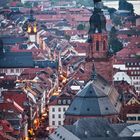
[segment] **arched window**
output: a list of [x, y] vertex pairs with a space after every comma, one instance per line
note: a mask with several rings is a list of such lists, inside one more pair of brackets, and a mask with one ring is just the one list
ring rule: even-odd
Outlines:
[[106, 50], [106, 41], [104, 39], [103, 44], [103, 50]]
[[96, 51], [99, 51], [99, 41], [96, 41]]

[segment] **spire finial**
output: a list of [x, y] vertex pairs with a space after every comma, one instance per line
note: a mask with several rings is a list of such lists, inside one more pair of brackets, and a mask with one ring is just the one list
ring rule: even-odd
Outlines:
[[97, 73], [94, 65], [93, 63], [91, 75], [91, 80], [97, 80]]

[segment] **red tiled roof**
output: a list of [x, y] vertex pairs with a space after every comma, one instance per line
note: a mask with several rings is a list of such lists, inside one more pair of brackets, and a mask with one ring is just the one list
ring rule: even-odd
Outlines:
[[11, 101], [13, 102], [8, 102], [0, 103], [0, 110], [6, 110], [4, 111], [12, 110], [18, 113], [23, 113], [23, 111], [20, 106], [19, 108], [17, 104], [15, 104], [16, 102]]
[[23, 91], [6, 91], [2, 92], [2, 94], [4, 98], [4, 100], [10, 99], [16, 101], [20, 106], [24, 108], [24, 104], [23, 104], [27, 99], [27, 95], [23, 93], [21, 92]]
[[53, 73], [53, 70], [52, 69], [48, 67], [49, 68], [31, 68], [25, 69], [22, 73], [22, 74], [26, 74], [24, 73], [29, 74], [33, 73], [36, 74], [38, 72], [42, 71], [46, 71], [48, 73]]
[[7, 132], [13, 132], [13, 129], [10, 124], [7, 120], [0, 120], [0, 125], [2, 125], [3, 129], [1, 130], [0, 131]]
[[16, 2], [16, 0], [14, 3], [14, 1], [10, 3], [10, 6], [15, 7], [16, 7], [16, 5], [20, 2]]
[[140, 37], [132, 37], [130, 41], [131, 41], [128, 45], [118, 52], [117, 51], [116, 57], [120, 59], [120, 58], [123, 59], [130, 58], [131, 55], [134, 55], [138, 53], [139, 51], [140, 53], [140, 47], [139, 49], [140, 42], [139, 44]]

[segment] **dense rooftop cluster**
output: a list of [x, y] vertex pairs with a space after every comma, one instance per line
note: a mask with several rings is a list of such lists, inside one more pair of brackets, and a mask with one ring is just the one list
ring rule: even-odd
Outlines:
[[138, 123], [140, 123], [140, 60], [140, 16], [135, 14], [130, 10], [125, 7], [125, 10], [120, 2], [120, 10], [109, 8], [103, 5], [102, 0], [94, 0], [94, 9], [82, 6], [78, 3], [70, 1], [63, 1], [54, 3], [49, 0], [44, 0], [36, 2], [24, 0], [5, 3], [1, 3], [6, 6], [0, 8], [0, 139], [4, 140], [29, 139], [39, 137], [49, 137], [50, 140], [88, 140], [97, 139], [101, 140], [121, 139], [134, 139], [140, 135], [140, 127]]

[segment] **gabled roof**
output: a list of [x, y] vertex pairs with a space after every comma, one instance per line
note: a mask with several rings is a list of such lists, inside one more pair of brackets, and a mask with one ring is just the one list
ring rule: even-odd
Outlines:
[[28, 40], [27, 39], [26, 37], [19, 36], [21, 37], [14, 36], [4, 35], [6, 36], [2, 36], [1, 39], [3, 40], [3, 44], [6, 45], [13, 45], [19, 43], [20, 44]]
[[34, 67], [34, 61], [33, 63], [32, 53], [30, 52], [7, 52], [3, 54], [4, 55], [0, 57], [0, 68], [27, 68]]
[[139, 135], [136, 136], [140, 136], [140, 128], [140, 124], [132, 124], [134, 125], [130, 125], [124, 128], [122, 132], [121, 130], [121, 133], [118, 135], [121, 137], [132, 137], [136, 135], [136, 133], [139, 133]]
[[7, 91], [3, 91], [2, 94], [5, 100], [10, 99], [17, 102], [17, 104], [18, 104], [22, 107], [24, 107], [24, 102], [27, 101], [27, 95], [22, 92], [23, 91], [17, 90], [18, 91], [14, 90], [9, 91], [11, 90]]
[[9, 111], [7, 110], [12, 111], [13, 111], [17, 113], [23, 113], [23, 111], [24, 111], [22, 107], [18, 105], [15, 101], [12, 101], [8, 102], [0, 103], [0, 108], [1, 112], [3, 110]]

